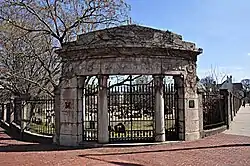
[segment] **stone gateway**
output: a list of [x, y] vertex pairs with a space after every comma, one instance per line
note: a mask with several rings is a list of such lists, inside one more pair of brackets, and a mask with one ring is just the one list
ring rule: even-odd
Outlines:
[[[148, 141], [156, 141], [160, 142], [168, 140], [195, 140], [201, 137], [203, 119], [200, 112], [197, 93], [196, 66], [197, 56], [202, 53], [202, 49], [196, 47], [194, 43], [183, 41], [181, 36], [169, 31], [164, 31], [142, 26], [134, 25], [125, 25], [96, 31], [84, 34], [78, 36], [77, 41], [66, 43], [57, 52], [63, 59], [62, 74], [60, 81], [60, 86], [56, 95], [56, 133], [54, 138], [54, 142], [60, 145], [69, 146], [79, 146], [84, 143], [93, 142], [98, 143]], [[166, 83], [166, 76], [171, 76], [174, 81], [173, 86]]]

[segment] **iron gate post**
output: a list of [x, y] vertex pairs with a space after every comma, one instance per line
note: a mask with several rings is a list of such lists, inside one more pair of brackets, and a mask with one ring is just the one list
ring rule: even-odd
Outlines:
[[155, 92], [155, 141], [158, 142], [164, 142], [165, 140], [165, 127], [164, 110], [164, 104], [163, 87], [163, 77], [161, 76], [154, 76]]
[[98, 143], [108, 143], [109, 141], [109, 133], [108, 129], [109, 123], [108, 117], [109, 119], [108, 112], [108, 107], [107, 90], [107, 84], [108, 76], [101, 75], [99, 78], [99, 83], [98, 100]]

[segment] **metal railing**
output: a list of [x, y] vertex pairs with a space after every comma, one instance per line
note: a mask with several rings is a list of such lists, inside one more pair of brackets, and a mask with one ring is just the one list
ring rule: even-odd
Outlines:
[[24, 130], [39, 134], [46, 135], [53, 135], [55, 131], [55, 122], [54, 99], [43, 98], [43, 99], [30, 100], [24, 101], [22, 103], [22, 113], [24, 124], [23, 123]]
[[215, 93], [205, 93], [207, 94], [203, 94], [203, 127], [206, 131], [206, 129], [210, 129], [222, 126], [226, 124], [225, 103], [225, 96]]
[[54, 134], [55, 130], [55, 115], [54, 108], [55, 100], [50, 98], [39, 98], [41, 99], [27, 100], [15, 99], [5, 103], [1, 103], [0, 106], [0, 119], [4, 121], [5, 123], [9, 124], [13, 123], [21, 128], [21, 131], [28, 131], [32, 133], [44, 135], [51, 136]]

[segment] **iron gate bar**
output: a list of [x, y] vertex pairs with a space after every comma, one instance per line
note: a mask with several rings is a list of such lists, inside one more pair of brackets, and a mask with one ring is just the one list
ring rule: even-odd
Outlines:
[[176, 105], [178, 105], [178, 96], [176, 96], [177, 92], [177, 90], [175, 90], [174, 84], [170, 83], [168, 84], [164, 83], [164, 91], [163, 89], [164, 97], [164, 105], [165, 123], [165, 130], [166, 140], [174, 140], [178, 139], [178, 132], [177, 128], [178, 120], [178, 108], [176, 108]]
[[[98, 97], [97, 93], [98, 87], [97, 87], [94, 85], [89, 85], [89, 84], [85, 87], [84, 87], [82, 95], [85, 97], [81, 97], [85, 100], [85, 116], [83, 122], [83, 141], [97, 141], [97, 130], [98, 124], [97, 120], [98, 116], [98, 110], [97, 106], [98, 102]], [[85, 93], [84, 91], [85, 89]]]
[[38, 98], [40, 99], [27, 100], [25, 101], [25, 105], [22, 106], [22, 113], [24, 110], [24, 106], [26, 107], [26, 111], [28, 111], [28, 114], [31, 113], [30, 117], [27, 117], [30, 119], [25, 119], [27, 125], [25, 129], [31, 132], [44, 135], [53, 135], [55, 131], [54, 104], [55, 100], [54, 99], [46, 98]]

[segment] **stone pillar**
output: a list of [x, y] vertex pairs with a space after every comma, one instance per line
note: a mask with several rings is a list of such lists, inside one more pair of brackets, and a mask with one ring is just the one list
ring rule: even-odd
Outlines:
[[222, 106], [224, 106], [225, 115], [225, 119], [227, 127], [228, 130], [230, 127], [231, 122], [230, 113], [231, 115], [230, 111], [231, 113], [230, 104], [230, 99], [231, 101], [230, 96], [230, 94], [228, 90], [226, 89], [220, 89], [220, 95], [224, 96], [223, 97], [223, 101], [221, 102], [224, 102]]
[[23, 108], [22, 106], [21, 121], [21, 131], [22, 133], [27, 126], [27, 122], [29, 121], [29, 112], [27, 112], [31, 109], [29, 108], [30, 104], [29, 106], [25, 101], [22, 102]]
[[60, 103], [61, 105], [60, 97], [61, 97], [60, 93], [60, 89], [58, 87], [57, 90], [56, 88], [54, 92], [55, 94], [55, 101], [54, 105], [55, 119], [55, 133], [53, 137], [53, 143], [56, 144], [60, 145], [60, 126], [61, 128], [60, 123], [60, 110], [61, 106]]
[[163, 77], [161, 76], [154, 76], [155, 95], [155, 141], [158, 142], [164, 142], [165, 140], [165, 126], [164, 109], [164, 104], [163, 87]]
[[178, 76], [174, 77], [175, 83], [178, 88], [178, 102], [179, 132], [179, 139], [184, 140], [197, 140], [197, 139], [201, 138], [200, 131], [200, 123], [203, 123], [203, 119], [200, 117], [200, 113], [198, 105], [199, 101], [198, 98], [196, 80], [196, 76], [194, 77], [192, 72], [191, 76], [187, 74], [187, 75]]
[[109, 141], [109, 134], [108, 127], [109, 123], [108, 114], [108, 107], [107, 90], [107, 86], [108, 76], [103, 76], [102, 74], [99, 78], [99, 83], [98, 100], [98, 143], [108, 143]]
[[15, 119], [14, 115], [15, 117], [14, 108], [14, 100], [12, 97], [10, 100], [10, 123], [14, 122]]
[[84, 78], [82, 77], [76, 77], [75, 75], [75, 77], [61, 80], [60, 85], [59, 91], [57, 95], [61, 96], [57, 96], [55, 105], [56, 117], [56, 134], [54, 140], [57, 144], [65, 146], [77, 146], [82, 143], [82, 108], [83, 108], [82, 104], [81, 91], [82, 91], [79, 86]]

